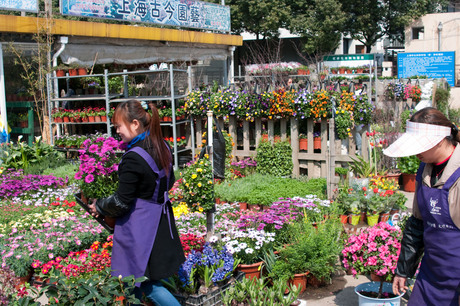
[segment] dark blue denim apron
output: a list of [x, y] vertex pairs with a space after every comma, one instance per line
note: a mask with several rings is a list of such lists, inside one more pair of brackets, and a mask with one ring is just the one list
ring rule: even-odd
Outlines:
[[423, 257], [419, 273], [416, 280], [408, 305], [412, 306], [427, 305], [434, 305], [438, 306], [449, 305], [458, 305], [458, 294], [456, 290], [460, 282], [460, 231], [454, 223], [450, 216], [448, 197], [450, 188], [457, 180], [460, 176], [460, 168], [455, 171], [447, 180], [441, 189], [433, 188], [423, 185], [422, 180], [422, 173], [425, 165], [421, 164], [416, 179], [418, 186], [416, 193], [419, 209], [423, 219], [424, 225], [424, 237], [425, 253]]
[[[168, 220], [172, 239], [173, 237], [168, 209], [170, 202], [168, 194], [169, 186], [169, 176], [165, 173], [164, 169], [160, 170], [151, 156], [143, 149], [139, 147], [134, 147], [124, 154], [134, 152], [140, 155], [157, 175], [156, 186], [152, 199], [148, 200], [137, 198], [129, 213], [121, 218], [117, 218], [114, 232], [111, 267], [112, 269], [112, 275], [117, 277], [120, 275], [123, 277], [133, 275], [137, 278], [145, 275], [146, 270], [151, 252], [155, 239], [162, 214], [166, 215]], [[160, 196], [160, 180], [166, 176], [167, 184], [167, 190]], [[164, 196], [164, 200], [160, 203], [158, 199]], [[136, 286], [141, 285], [138, 282]]]

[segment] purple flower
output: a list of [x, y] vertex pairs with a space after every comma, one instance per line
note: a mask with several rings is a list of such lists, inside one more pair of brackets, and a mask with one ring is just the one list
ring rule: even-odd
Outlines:
[[88, 151], [91, 153], [96, 153], [99, 147], [97, 146], [99, 145], [93, 144], [89, 147]]
[[93, 182], [94, 180], [94, 176], [92, 174], [88, 174], [85, 178], [85, 183], [89, 183], [88, 184]]
[[79, 172], [76, 172], [74, 178], [77, 180], [81, 180], [82, 178], [83, 173], [81, 171], [77, 171]]

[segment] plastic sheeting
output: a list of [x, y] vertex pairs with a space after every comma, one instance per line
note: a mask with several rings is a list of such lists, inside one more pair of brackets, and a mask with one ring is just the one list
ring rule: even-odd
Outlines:
[[193, 61], [214, 59], [212, 60], [225, 60], [230, 55], [229, 46], [223, 45], [190, 44], [161, 41], [139, 41], [141, 40], [130, 41], [118, 39], [110, 39], [78, 38], [72, 37], [60, 56], [63, 63], [68, 64], [77, 64], [85, 67], [89, 67], [95, 64], [108, 64], [113, 63], [130, 65], [157, 62]]

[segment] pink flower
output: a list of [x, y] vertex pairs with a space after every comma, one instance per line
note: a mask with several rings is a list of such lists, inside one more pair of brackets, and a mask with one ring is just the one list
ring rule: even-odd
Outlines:
[[81, 180], [82, 178], [83, 173], [81, 171], [77, 171], [75, 174], [74, 178], [77, 180]]
[[94, 176], [92, 174], [88, 174], [85, 178], [85, 183], [89, 183], [88, 184], [94, 181]]

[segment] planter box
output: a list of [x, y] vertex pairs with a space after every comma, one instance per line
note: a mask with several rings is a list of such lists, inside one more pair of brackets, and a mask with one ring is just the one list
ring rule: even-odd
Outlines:
[[193, 305], [201, 305], [205, 306], [218, 305], [223, 305], [222, 300], [222, 295], [237, 282], [240, 282], [244, 276], [244, 272], [239, 272], [234, 279], [231, 280], [226, 284], [211, 292], [207, 294], [195, 295], [184, 296], [176, 294], [173, 294], [180, 304], [184, 306]]

